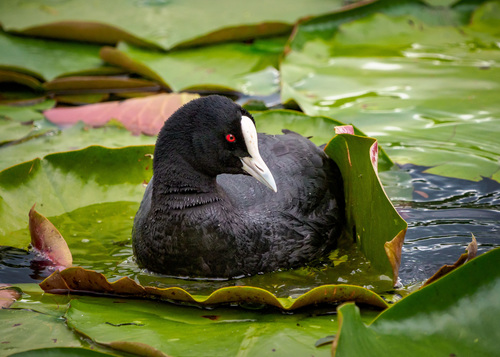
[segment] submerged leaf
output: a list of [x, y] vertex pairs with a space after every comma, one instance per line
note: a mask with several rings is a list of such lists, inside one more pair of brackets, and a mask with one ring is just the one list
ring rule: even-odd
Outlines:
[[35, 206], [34, 204], [29, 213], [29, 226], [31, 237], [31, 246], [41, 257], [44, 261], [48, 261], [56, 270], [62, 270], [71, 266], [73, 261], [71, 253], [65, 240], [54, 225], [46, 218], [35, 210]]

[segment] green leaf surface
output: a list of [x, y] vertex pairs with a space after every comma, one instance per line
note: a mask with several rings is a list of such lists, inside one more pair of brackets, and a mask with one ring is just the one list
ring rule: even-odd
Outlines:
[[284, 38], [257, 40], [250, 44], [240, 43], [230, 43], [176, 51], [167, 53], [157, 52], [121, 43], [117, 49], [111, 48], [104, 48], [101, 52], [101, 58], [110, 63], [159, 82], [175, 91], [188, 90], [236, 91], [251, 95], [269, 95], [279, 90], [279, 84], [278, 61], [283, 49], [285, 42]]
[[[282, 134], [282, 130], [286, 129], [294, 131], [306, 137], [309, 137], [312, 142], [319, 146], [327, 144], [335, 133], [335, 127], [345, 125], [345, 124], [337, 120], [323, 116], [309, 116], [300, 112], [288, 110], [270, 110], [268, 111], [252, 113], [257, 127], [260, 132], [277, 135]], [[383, 149], [379, 148], [379, 162], [378, 166], [379, 170], [388, 170], [394, 165]], [[355, 127], [354, 130], [357, 135], [367, 136]]]
[[127, 146], [154, 145], [156, 138], [151, 136], [141, 135], [133, 135], [127, 130], [111, 123], [99, 128], [92, 128], [81, 122], [69, 128], [62, 130], [54, 130], [55, 126], [46, 120], [39, 124], [43, 127], [50, 127], [53, 129], [45, 135], [32, 136], [29, 140], [22, 141], [13, 145], [0, 147], [0, 171], [9, 167], [23, 162], [32, 160], [38, 157], [41, 158], [51, 153], [79, 150], [94, 145], [100, 145], [112, 148], [117, 148]]
[[138, 202], [143, 197], [143, 182], [149, 180], [151, 176], [152, 161], [150, 155], [153, 148], [149, 146], [128, 147], [117, 149], [110, 149], [98, 146], [93, 146], [82, 150], [65, 153], [57, 153], [48, 155], [41, 159], [36, 159], [15, 166], [0, 172], [0, 234], [3, 244], [25, 247], [25, 242], [12, 242], [8, 237], [10, 232], [26, 227], [29, 207], [35, 203], [39, 203], [45, 215], [56, 215], [96, 203], [128, 200]]
[[334, 356], [383, 356], [394, 355], [417, 356], [498, 356], [498, 341], [500, 337], [500, 307], [498, 303], [500, 296], [500, 272], [497, 267], [500, 256], [500, 249], [495, 249], [472, 260], [449, 274], [426, 287], [406, 297], [378, 316], [370, 326], [366, 326], [360, 319], [359, 310], [352, 304], [346, 304], [339, 308], [340, 328], [334, 347]]
[[377, 270], [391, 278], [394, 284], [397, 280], [402, 246], [407, 227], [406, 223], [399, 215], [392, 205], [381, 185], [376, 171], [370, 159], [370, 150], [376, 143], [375, 139], [346, 134], [339, 134], [331, 140], [325, 149], [326, 153], [338, 164], [344, 181], [344, 191], [346, 203], [346, 215], [347, 231], [351, 233], [361, 250]]
[[295, 50], [301, 50], [306, 42], [319, 39], [328, 40], [339, 30], [339, 26], [357, 19], [363, 18], [376, 13], [381, 13], [393, 16], [411, 15], [426, 23], [426, 24], [443, 26], [448, 25], [465, 25], [468, 21], [474, 5], [483, 1], [473, 2], [473, 5], [465, 1], [463, 6], [457, 6], [453, 8], [446, 6], [430, 6], [423, 1], [417, 0], [401, 0], [397, 1], [389, 0], [376, 0], [378, 1], [360, 2], [351, 6], [322, 15], [301, 21], [295, 29], [293, 36], [293, 40], [289, 45]]
[[342, 1], [313, 0], [307, 2], [299, 1], [279, 0], [272, 3], [262, 0], [249, 2], [228, 0], [218, 1], [209, 5], [203, 0], [139, 1], [108, 0], [104, 2], [95, 0], [85, 1], [73, 0], [61, 2], [46, 0], [14, 0], [0, 3], [0, 21], [6, 31], [21, 31], [26, 34], [105, 43], [115, 43], [122, 40], [142, 45], [156, 46], [165, 49], [181, 46], [232, 40], [248, 39], [260, 36], [267, 36], [289, 32], [293, 23], [300, 17], [319, 14], [342, 6]]
[[[102, 62], [99, 57], [99, 52], [100, 46], [89, 44], [66, 42], [14, 36], [0, 31], [0, 63], [0, 69], [6, 69], [19, 72], [46, 81], [59, 77], [84, 71], [87, 73], [99, 73], [106, 68], [101, 68]], [[10, 7], [11, 3], [2, 2], [0, 8], [5, 6]], [[5, 14], [5, 10], [1, 8], [0, 13]]]
[[[250, 356], [263, 356], [268, 355], [287, 356], [294, 355], [305, 356], [309, 355], [326, 356], [330, 354], [329, 347], [314, 348], [314, 344], [316, 340], [336, 330], [336, 320], [334, 315], [311, 311], [298, 312], [293, 314], [277, 314], [274, 310], [263, 309], [257, 311], [229, 308], [218, 308], [211, 310], [205, 310], [150, 301], [143, 301], [81, 297], [77, 300], [72, 301], [66, 317], [70, 327], [100, 343], [107, 343], [124, 340], [142, 342], [152, 346], [171, 356], [198, 356], [203, 355], [234, 356], [240, 353]], [[365, 319], [373, 318], [373, 312], [367, 312]], [[116, 314], [116, 309], [120, 309], [120, 314]]]
[[65, 324], [61, 323], [60, 317], [45, 314], [27, 310], [0, 309], [0, 344], [3, 353], [9, 355], [13, 353], [25, 351], [34, 348], [42, 348], [62, 346], [67, 346], [78, 347], [82, 346], [82, 342]]
[[376, 137], [394, 161], [401, 164], [410, 163], [431, 167], [427, 172], [440, 175], [478, 181], [485, 177], [496, 179], [498, 172], [499, 141], [491, 133], [500, 130], [500, 107], [497, 99], [500, 88], [500, 51], [497, 46], [498, 38], [490, 25], [481, 25], [485, 9], [497, 9], [487, 2], [473, 14], [475, 21], [470, 27], [432, 26], [415, 16], [390, 17], [383, 14], [376, 14], [342, 25], [333, 37], [305, 42], [301, 51], [292, 51], [284, 60], [281, 67], [283, 84], [282, 97], [284, 101], [296, 101], [308, 115], [327, 115], [347, 123], [352, 123], [369, 135]]
[[[2, 145], [15, 141], [19, 141], [23, 142], [32, 138], [37, 137], [46, 133], [55, 131], [56, 127], [44, 120], [43, 114], [40, 111], [51, 108], [55, 103], [54, 101], [50, 100], [32, 106], [18, 107], [0, 105], [0, 150], [3, 149]], [[8, 160], [8, 157], [3, 157]], [[0, 157], [0, 162], [3, 161]]]

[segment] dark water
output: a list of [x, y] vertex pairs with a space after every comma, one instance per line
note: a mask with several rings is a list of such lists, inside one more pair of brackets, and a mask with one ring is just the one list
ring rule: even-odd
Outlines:
[[411, 176], [411, 184], [413, 188], [413, 197], [411, 202], [395, 202], [396, 207], [409, 226], [403, 247], [402, 262], [400, 269], [400, 279], [404, 285], [424, 280], [430, 276], [444, 264], [453, 264], [471, 241], [471, 233], [476, 237], [478, 244], [478, 255], [500, 245], [500, 183], [489, 179], [475, 182], [426, 174], [423, 167], [405, 165], [401, 169], [407, 171]]
[[[464, 251], [471, 239], [472, 232], [478, 240], [478, 255], [500, 245], [500, 183], [487, 179], [476, 182], [425, 174], [425, 168], [406, 164], [395, 174], [404, 174], [404, 182], [392, 182], [385, 186], [396, 207], [409, 226], [402, 252], [402, 263], [400, 269], [400, 278], [402, 286], [410, 286], [425, 280], [444, 264], [453, 264]], [[53, 221], [65, 237], [76, 236], [78, 240], [88, 240], [93, 238], [101, 244], [96, 248], [79, 244], [81, 248], [72, 249], [75, 264], [105, 273], [111, 280], [126, 275], [134, 278], [143, 285], [168, 286], [183, 286], [191, 292], [202, 294], [208, 293], [219, 287], [235, 285], [250, 285], [262, 287], [280, 296], [297, 296], [318, 285], [329, 283], [343, 283], [355, 280], [358, 284], [380, 291], [380, 287], [366, 280], [365, 272], [356, 272], [341, 265], [333, 270], [300, 270], [278, 273], [271, 277], [267, 275], [230, 281], [186, 281], [155, 276], [141, 271], [131, 259], [130, 232], [128, 225], [137, 207], [118, 204], [125, 211], [118, 216], [127, 218], [120, 230], [104, 227], [99, 231], [94, 228], [97, 224], [75, 230], [75, 221], [66, 217]], [[0, 247], [0, 283], [15, 283], [38, 282], [51, 272], [30, 252], [10, 247]], [[98, 218], [106, 217], [117, 210], [111, 206], [98, 211], [89, 208]], [[411, 194], [411, 199], [398, 197], [397, 193], [402, 185]], [[68, 217], [81, 216], [89, 217], [89, 212], [69, 213]], [[108, 247], [102, 244], [109, 240]], [[112, 218], [113, 226], [118, 225]], [[357, 264], [363, 264], [361, 260]]]

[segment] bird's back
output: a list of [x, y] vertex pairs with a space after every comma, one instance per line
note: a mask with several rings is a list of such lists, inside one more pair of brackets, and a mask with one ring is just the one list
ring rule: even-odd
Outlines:
[[344, 210], [343, 185], [338, 167], [321, 149], [305, 137], [290, 131], [284, 131], [285, 135], [271, 135], [259, 134], [259, 149], [264, 160], [273, 174], [279, 191], [275, 193], [251, 177], [243, 175], [220, 175], [217, 179], [218, 184], [223, 188], [233, 205], [246, 215], [246, 220], [256, 227], [261, 227], [260, 238], [269, 241], [270, 252], [264, 256], [267, 265], [274, 261], [277, 268], [295, 267], [321, 257], [334, 248], [344, 220], [343, 215]]

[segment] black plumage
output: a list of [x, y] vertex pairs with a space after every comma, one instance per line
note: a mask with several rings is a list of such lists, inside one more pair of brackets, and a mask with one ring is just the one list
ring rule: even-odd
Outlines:
[[337, 165], [319, 148], [306, 138], [291, 131], [284, 131], [284, 135], [272, 135], [258, 134], [258, 147], [263, 160], [276, 180], [277, 193], [251, 176], [243, 169], [242, 157], [249, 157], [248, 135], [244, 134], [242, 117], [253, 119], [249, 113], [227, 98], [220, 96], [209, 96], [189, 102], [170, 117], [158, 135], [153, 162], [154, 175], [148, 186], [134, 221], [133, 235], [133, 248], [138, 264], [152, 271], [176, 276], [233, 277], [301, 266], [325, 256], [335, 245], [343, 224], [343, 184]]

